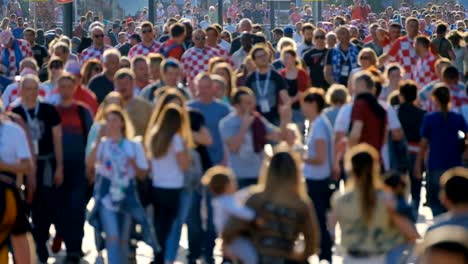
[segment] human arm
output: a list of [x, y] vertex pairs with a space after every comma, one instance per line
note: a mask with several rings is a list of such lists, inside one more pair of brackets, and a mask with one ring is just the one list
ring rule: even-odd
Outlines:
[[417, 154], [415, 162], [414, 169], [413, 167], [415, 178], [417, 179], [421, 179], [422, 177], [422, 169], [425, 156], [428, 149], [428, 139], [423, 137], [420, 142], [420, 148], [418, 153]]
[[227, 122], [226, 118], [220, 125], [220, 131], [229, 151], [235, 153], [239, 152], [241, 147], [244, 142], [246, 134], [249, 132], [251, 126], [256, 117], [251, 114], [247, 114], [241, 117], [241, 125], [236, 134], [230, 133], [233, 129]]
[[389, 212], [390, 219], [392, 223], [400, 232], [405, 238], [408, 242], [413, 243], [417, 242], [415, 241], [420, 238], [420, 236], [414, 224], [406, 217], [396, 211], [395, 204], [393, 200], [389, 201], [386, 201], [386, 206], [388, 214]]
[[14, 255], [16, 263], [27, 264], [31, 264], [36, 263], [36, 255], [35, 244], [32, 236], [29, 232], [24, 234], [18, 235], [13, 235], [11, 236], [11, 240], [14, 251]]
[[64, 178], [63, 173], [63, 148], [62, 133], [62, 129], [60, 124], [52, 128], [53, 141], [54, 147], [54, 151], [56, 162], [56, 169], [54, 178], [54, 182], [57, 186], [61, 186], [63, 182]]
[[295, 260], [300, 261], [304, 261], [308, 259], [312, 255], [319, 252], [320, 248], [320, 231], [315, 210], [310, 201], [306, 205], [301, 222], [299, 228], [304, 237], [304, 243], [305, 247], [302, 252], [294, 251], [291, 257]]
[[186, 171], [190, 168], [191, 164], [190, 153], [186, 146], [185, 145], [181, 137], [177, 134], [176, 134], [173, 139], [174, 146], [175, 148], [177, 164], [182, 171]]
[[312, 157], [308, 156], [303, 158], [304, 163], [312, 165], [320, 165], [324, 163], [326, 159], [327, 155], [327, 151], [325, 139], [316, 139], [315, 144], [315, 153], [314, 157]]
[[210, 146], [213, 142], [211, 135], [208, 129], [204, 126], [203, 126], [197, 131], [193, 131], [192, 129], [192, 135], [195, 143], [205, 146]]
[[362, 120], [354, 120], [352, 124], [352, 128], [348, 139], [348, 143], [349, 147], [352, 147], [358, 144], [360, 140], [364, 124]]

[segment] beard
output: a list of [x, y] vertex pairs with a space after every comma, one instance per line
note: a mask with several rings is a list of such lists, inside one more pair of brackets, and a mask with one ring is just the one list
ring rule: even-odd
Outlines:
[[312, 44], [312, 40], [304, 40], [304, 43], [309, 46], [313, 45]]

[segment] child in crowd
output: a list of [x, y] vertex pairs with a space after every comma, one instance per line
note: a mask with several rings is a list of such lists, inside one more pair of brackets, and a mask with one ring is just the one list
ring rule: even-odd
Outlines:
[[[241, 205], [241, 204], [236, 198], [237, 185], [235, 177], [230, 169], [222, 166], [215, 166], [207, 171], [202, 179], [202, 183], [207, 186], [210, 191], [214, 196], [212, 201], [214, 213], [214, 222], [218, 232], [221, 234], [230, 217], [235, 217], [247, 221], [255, 221], [256, 217], [255, 212], [251, 209]], [[250, 241], [244, 237], [239, 237], [231, 242], [227, 245], [224, 245], [224, 251], [228, 257], [239, 259], [244, 264], [258, 264], [258, 258], [256, 250], [251, 241]]]

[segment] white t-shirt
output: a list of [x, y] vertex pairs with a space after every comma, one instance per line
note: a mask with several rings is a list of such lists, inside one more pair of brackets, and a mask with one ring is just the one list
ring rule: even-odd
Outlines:
[[184, 175], [178, 164], [177, 160], [176, 155], [184, 150], [184, 144], [182, 139], [179, 134], [174, 135], [170, 144], [169, 149], [165, 156], [155, 159], [154, 157], [151, 162], [152, 166], [152, 178], [153, 186], [155, 187], [173, 189], [178, 188], [182, 188], [184, 185]]
[[213, 208], [213, 219], [217, 232], [221, 233], [224, 229], [225, 225], [231, 216], [235, 217], [246, 221], [250, 221], [254, 220], [255, 216], [255, 212], [251, 209], [241, 204], [240, 200], [236, 196], [235, 194], [227, 195], [221, 195], [217, 197], [213, 198], [212, 202]]
[[323, 180], [330, 177], [332, 165], [331, 154], [334, 150], [333, 130], [330, 123], [326, 120], [325, 120], [323, 116], [318, 116], [310, 125], [311, 128], [307, 140], [307, 145], [308, 149], [306, 154], [307, 158], [313, 158], [317, 156], [316, 149], [316, 140], [324, 140], [325, 142], [327, 154], [323, 163], [319, 165], [315, 165], [304, 163], [303, 168], [304, 175], [306, 179], [313, 180]]
[[[348, 133], [350, 127], [353, 103], [348, 103], [341, 108], [337, 116], [334, 129], [335, 133], [342, 132]], [[387, 114], [388, 124], [389, 124], [388, 129], [389, 131], [397, 129], [401, 129], [401, 124], [398, 118], [396, 111], [387, 103], [383, 101], [379, 101], [382, 107], [386, 110]], [[385, 142], [381, 150], [382, 159], [386, 170], [390, 170], [390, 162], [389, 151], [387, 142]]]
[[22, 128], [18, 125], [12, 122], [8, 121], [2, 121], [0, 124], [0, 160], [5, 163], [10, 164], [14, 164], [22, 160], [31, 158], [31, 153], [29, 147], [27, 143], [27, 139], [25, 133]]

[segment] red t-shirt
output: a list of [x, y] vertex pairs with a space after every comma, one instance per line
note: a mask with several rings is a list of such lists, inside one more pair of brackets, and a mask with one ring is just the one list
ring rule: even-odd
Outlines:
[[97, 101], [97, 99], [94, 93], [90, 90], [82, 86], [81, 86], [76, 89], [76, 90], [74, 94], [74, 100], [75, 100], [85, 105], [92, 112], [93, 116], [96, 114], [99, 105]]
[[356, 99], [353, 105], [351, 118], [351, 122], [358, 121], [363, 121], [363, 126], [359, 143], [365, 143], [369, 144], [375, 148], [380, 152], [382, 148], [386, 131], [387, 116], [383, 120], [378, 117], [371, 108], [367, 101], [363, 99]]
[[367, 22], [367, 19], [368, 15], [371, 11], [371, 9], [369, 5], [367, 5], [363, 6], [353, 7], [352, 12], [352, 20], [358, 20], [362, 22]]
[[184, 52], [182, 45], [177, 44], [173, 39], [168, 39], [162, 46], [161, 48], [161, 52], [165, 52], [167, 54], [163, 54], [166, 58], [170, 58], [168, 57], [174, 58], [178, 60], [180, 60]]

